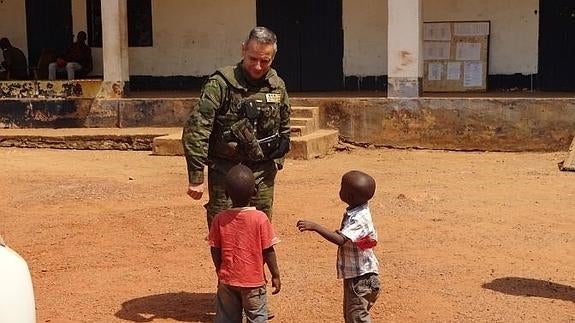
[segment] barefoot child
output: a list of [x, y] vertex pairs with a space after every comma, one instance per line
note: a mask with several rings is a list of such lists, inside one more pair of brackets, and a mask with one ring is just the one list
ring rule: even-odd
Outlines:
[[340, 230], [332, 231], [318, 224], [305, 220], [298, 221], [297, 226], [300, 231], [314, 231], [330, 242], [338, 245], [337, 266], [337, 277], [343, 279], [344, 289], [343, 307], [345, 322], [371, 322], [369, 311], [378, 297], [380, 286], [378, 275], [378, 262], [373, 249], [377, 243], [377, 234], [373, 224], [368, 203], [375, 193], [376, 183], [372, 177], [360, 171], [350, 171], [343, 175], [339, 194], [341, 200], [348, 205], [343, 217]]
[[253, 207], [249, 207], [250, 201], [255, 193], [255, 181], [253, 173], [248, 167], [240, 164], [231, 168], [227, 174], [225, 182], [226, 188], [226, 193], [232, 202], [232, 208], [221, 212], [216, 215], [211, 226], [208, 241], [211, 247], [211, 253], [218, 277], [218, 287], [216, 299], [216, 323], [242, 323], [242, 312], [245, 312], [248, 322], [267, 322], [268, 318], [266, 287], [266, 280], [264, 274], [264, 261], [268, 267], [272, 276], [273, 294], [277, 294], [281, 288], [280, 274], [277, 264], [274, 246], [279, 241], [275, 235], [274, 230], [266, 214]]

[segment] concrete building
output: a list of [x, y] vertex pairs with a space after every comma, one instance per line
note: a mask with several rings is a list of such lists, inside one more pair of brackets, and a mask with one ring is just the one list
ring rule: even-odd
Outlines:
[[[542, 31], [544, 22], [566, 14], [557, 1], [545, 0], [472, 0], [463, 2], [454, 0], [387, 0], [342, 0], [290, 1], [286, 6], [285, 1], [227, 0], [220, 1], [154, 0], [133, 1], [119, 0], [98, 0], [23, 1], [7, 0], [0, 3], [0, 35], [9, 37], [15, 45], [28, 54], [31, 65], [37, 60], [42, 47], [53, 45], [60, 49], [80, 30], [88, 31], [95, 62], [92, 76], [106, 78], [113, 69], [125, 69], [122, 76], [109, 76], [122, 79], [131, 76], [136, 89], [197, 88], [201, 78], [211, 73], [216, 67], [234, 63], [239, 57], [239, 44], [249, 29], [259, 23], [274, 26], [280, 37], [280, 49], [278, 57], [289, 72], [288, 79], [293, 80], [292, 91], [374, 90], [386, 90], [387, 78], [422, 77], [421, 23], [431, 21], [491, 21], [489, 50], [489, 82], [495, 88], [536, 88], [540, 62], [539, 50], [556, 51], [560, 55], [570, 56], [559, 41], [545, 41], [547, 37], [558, 39], [564, 38], [569, 22]], [[410, 68], [399, 75], [394, 75], [401, 51], [408, 51], [415, 60]], [[143, 42], [128, 46], [127, 31], [133, 38]], [[326, 78], [340, 77], [332, 82], [318, 77], [317, 73], [330, 74]], [[566, 90], [564, 86], [542, 85], [543, 88]], [[105, 63], [113, 65], [106, 70]], [[145, 25], [136, 29], [135, 24]]]
[[[198, 90], [203, 79], [219, 66], [233, 64], [239, 60], [241, 42], [252, 27], [259, 24], [271, 27], [278, 35], [280, 43], [275, 65], [292, 92], [377, 91], [368, 102], [352, 98], [324, 100], [303, 97], [292, 102], [322, 106], [324, 124], [338, 128], [343, 136], [351, 140], [386, 145], [444, 148], [520, 150], [564, 149], [574, 132], [575, 114], [570, 108], [574, 103], [569, 94], [561, 94], [562, 98], [542, 98], [550, 95], [540, 93], [495, 99], [473, 94], [464, 98], [445, 95], [447, 99], [426, 96], [421, 87], [424, 74], [424, 23], [489, 21], [490, 27], [487, 66], [487, 85], [489, 90], [518, 90], [510, 93], [531, 93], [538, 90], [569, 91], [575, 89], [575, 61], [571, 44], [575, 39], [575, 5], [567, 0], [386, 0], [232, 0], [213, 1], [203, 0], [5, 0], [0, 3], [0, 35], [9, 37], [14, 45], [24, 50], [33, 65], [42, 48], [51, 44], [60, 49], [80, 30], [87, 30], [94, 57], [94, 68], [90, 76], [98, 81], [98, 98], [91, 103], [90, 114], [108, 115], [111, 101], [125, 96], [126, 84], [133, 90]], [[180, 114], [176, 113], [173, 124], [180, 122]]]

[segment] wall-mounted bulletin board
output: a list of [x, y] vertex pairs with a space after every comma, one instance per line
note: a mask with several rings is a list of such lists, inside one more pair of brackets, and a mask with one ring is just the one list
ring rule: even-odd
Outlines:
[[465, 92], [469, 91], [482, 92], [487, 90], [488, 59], [489, 49], [490, 21], [463, 21], [461, 22], [427, 22], [423, 24], [423, 53], [424, 67], [423, 92]]

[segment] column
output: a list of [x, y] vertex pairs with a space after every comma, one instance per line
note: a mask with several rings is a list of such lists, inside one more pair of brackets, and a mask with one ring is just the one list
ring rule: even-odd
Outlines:
[[129, 70], [128, 47], [127, 10], [127, 0], [101, 0], [102, 20], [103, 56], [103, 79], [102, 88], [99, 96], [109, 98], [122, 97], [129, 88]]
[[422, 41], [421, 33], [422, 31], [422, 0], [388, 0], [388, 97], [408, 98], [413, 97], [419, 97], [422, 91], [421, 89], [423, 72]]

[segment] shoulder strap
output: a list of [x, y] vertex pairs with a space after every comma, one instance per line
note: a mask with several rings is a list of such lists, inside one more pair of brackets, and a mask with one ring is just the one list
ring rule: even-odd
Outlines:
[[218, 114], [220, 115], [224, 115], [228, 112], [230, 108], [231, 98], [231, 91], [230, 89], [231, 85], [223, 73], [219, 70], [218, 70], [212, 74], [208, 79], [208, 80], [212, 78], [213, 77], [218, 77], [222, 79], [225, 83], [226, 84], [225, 93], [225, 98], [224, 98], [222, 107], [218, 110]]

